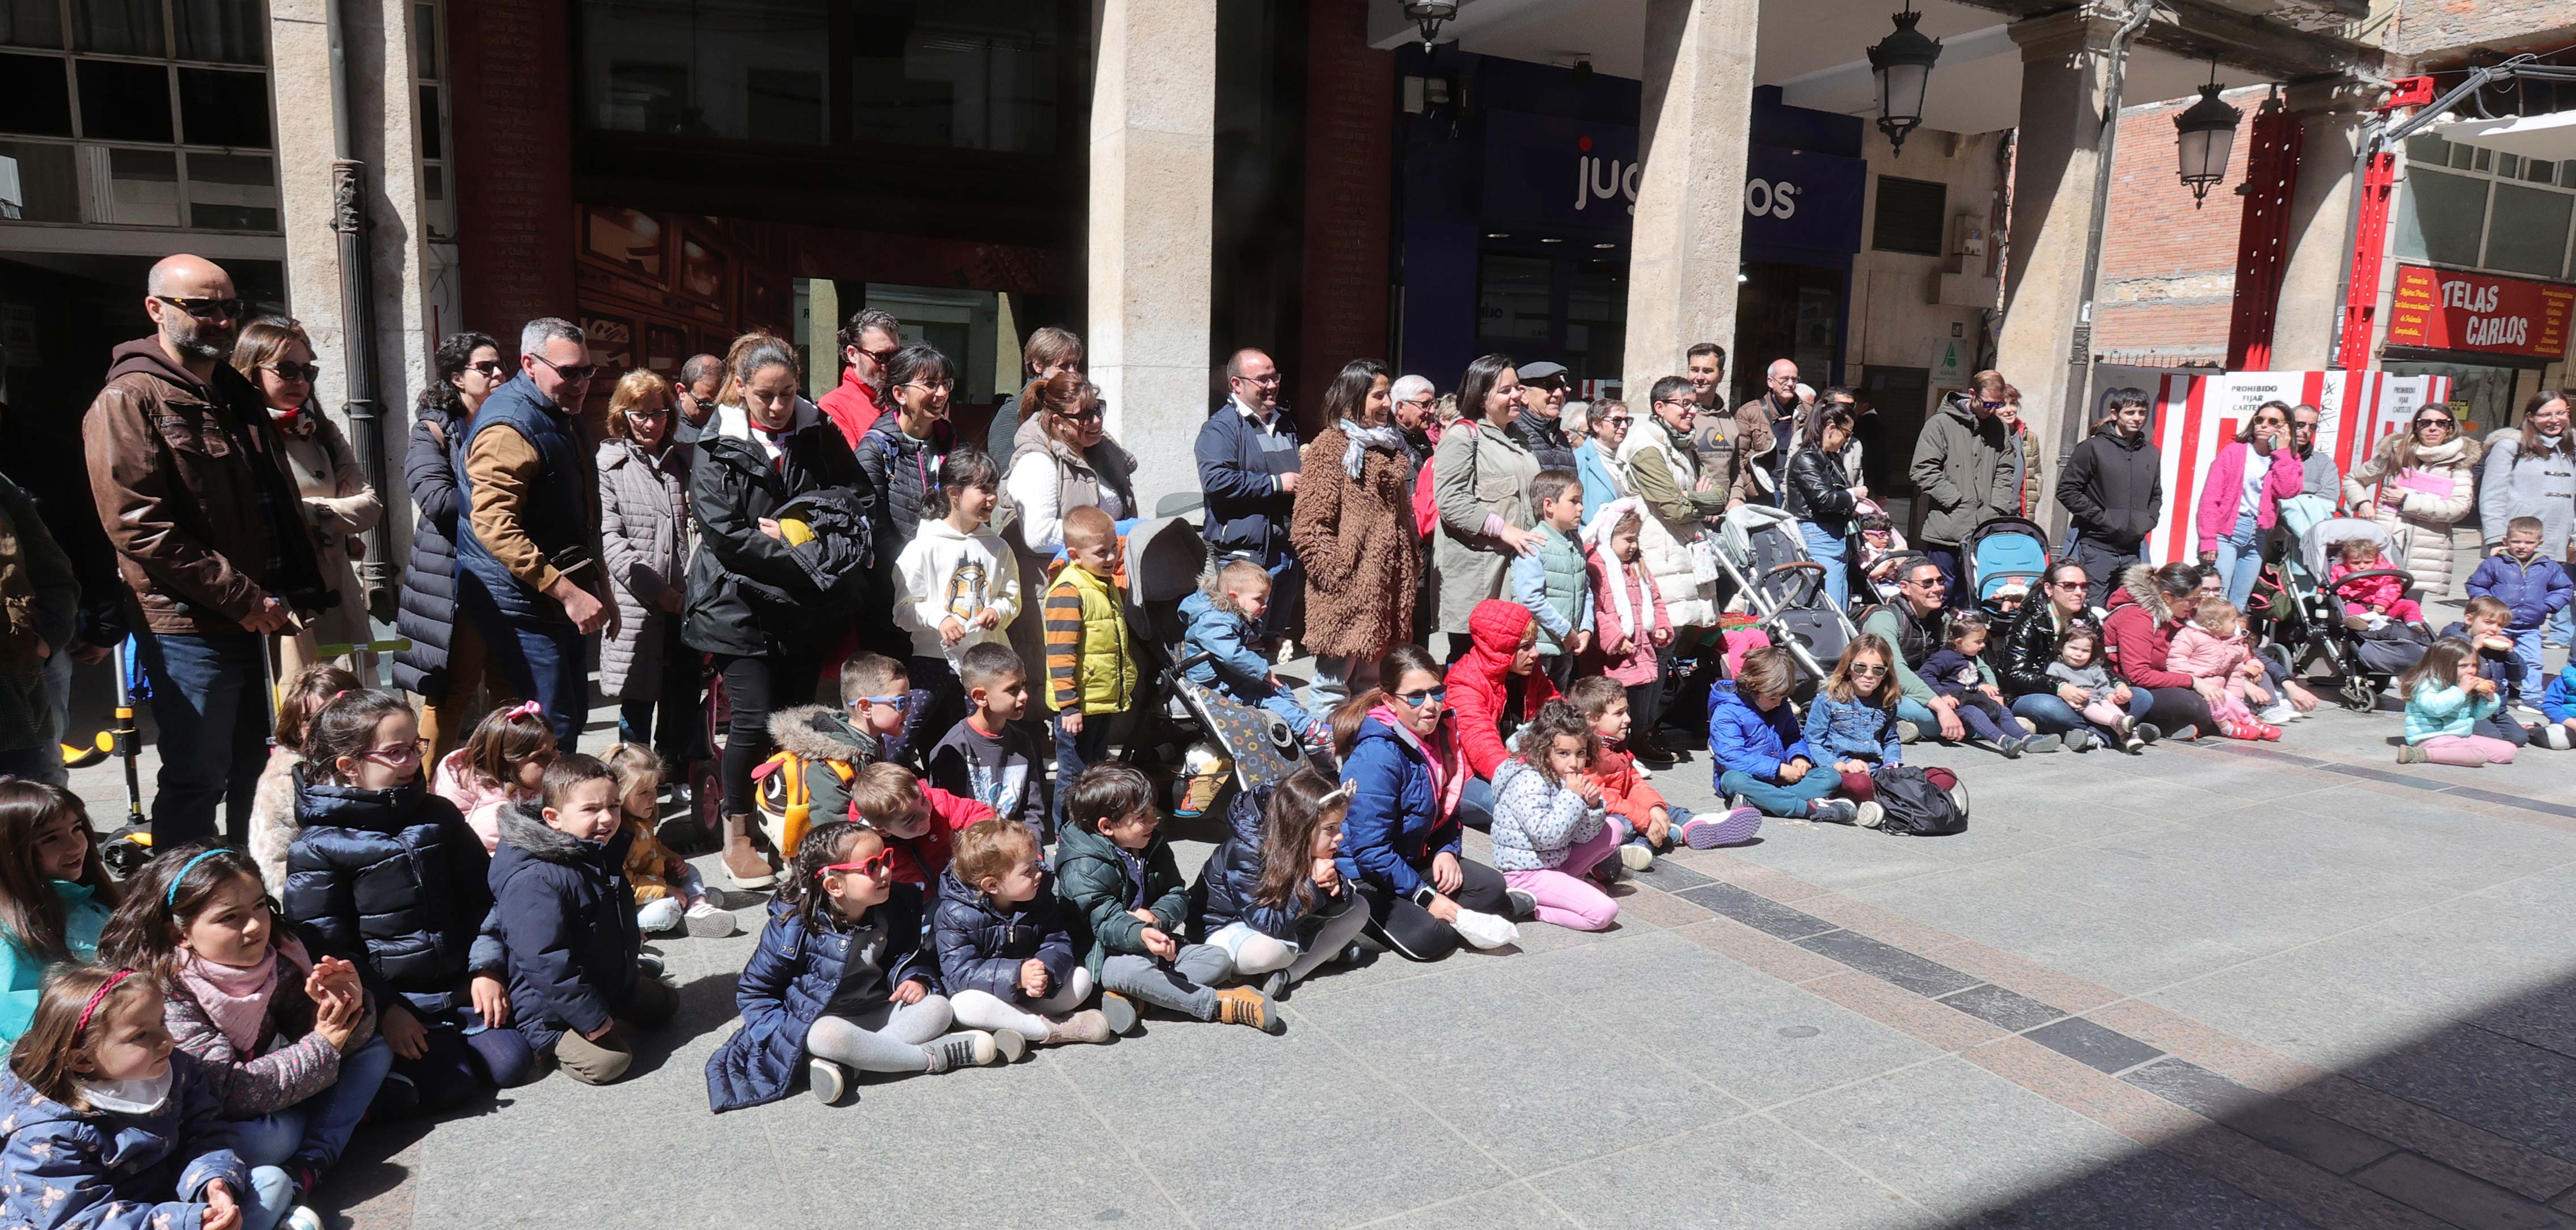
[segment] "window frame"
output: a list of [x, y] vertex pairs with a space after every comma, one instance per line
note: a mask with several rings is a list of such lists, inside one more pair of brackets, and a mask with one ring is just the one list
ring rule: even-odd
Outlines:
[[[2432, 267], [2527, 279], [2535, 278], [2565, 283], [2576, 282], [2576, 202], [2571, 202], [2571, 222], [2562, 241], [2561, 264], [2555, 273], [2539, 273], [2493, 266], [2494, 216], [2499, 183], [2576, 199], [2576, 175], [2569, 172], [2576, 159], [2557, 161], [2557, 174], [2549, 179], [2531, 179], [2527, 171], [2535, 160], [2518, 158], [2515, 175], [2504, 174], [2498, 150], [2450, 140], [2426, 131], [2397, 144], [2401, 159], [2399, 184], [2409, 186], [2417, 164], [2445, 175], [2482, 184], [2476, 264], [2462, 265], [2421, 257], [2404, 257]], [[2401, 206], [2412, 211], [2422, 225], [2421, 206], [2410, 185]], [[2419, 148], [2428, 156], [2419, 161]]]

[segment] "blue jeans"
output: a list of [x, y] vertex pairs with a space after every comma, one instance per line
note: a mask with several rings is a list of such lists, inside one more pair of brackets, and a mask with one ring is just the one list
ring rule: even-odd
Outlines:
[[504, 615], [475, 578], [460, 574], [456, 588], [459, 614], [473, 619], [484, 640], [489, 668], [500, 676], [516, 700], [534, 700], [546, 716], [560, 751], [574, 752], [590, 706], [586, 647], [588, 639], [569, 622], [520, 620]]
[[2233, 531], [2216, 543], [2216, 563], [2226, 600], [2242, 609], [2248, 598], [2261, 570], [2262, 535], [2254, 509], [2242, 509]]
[[1800, 522], [1799, 528], [1810, 557], [1824, 567], [1823, 592], [1837, 610], [1847, 610], [1849, 595], [1846, 538], [1830, 534], [1812, 523]]
[[1463, 826], [1481, 831], [1490, 831], [1495, 800], [1490, 782], [1484, 779], [1471, 776], [1465, 782], [1454, 813]]
[[1052, 723], [1055, 734], [1056, 769], [1055, 790], [1055, 823], [1059, 832], [1068, 821], [1065, 808], [1075, 780], [1083, 768], [1103, 758], [1108, 747], [1110, 726], [1116, 713], [1085, 714], [1080, 734], [1067, 732], [1060, 713]]
[[328, 1089], [294, 1105], [267, 1115], [234, 1123], [237, 1153], [252, 1166], [281, 1166], [294, 1162], [321, 1171], [337, 1163], [393, 1064], [393, 1052], [381, 1034], [341, 1059], [337, 1081]]
[[250, 1169], [250, 1193], [237, 1193], [241, 1230], [272, 1230], [294, 1206], [293, 1177], [277, 1166], [256, 1165]]
[[[2029, 722], [2040, 734], [2062, 734], [2081, 729], [2090, 729], [2091, 725], [2075, 707], [2069, 705], [2059, 696], [2048, 693], [2029, 693], [2011, 700], [2011, 712]], [[2133, 687], [2126, 710], [2133, 719], [2142, 719], [2153, 704], [2153, 697], [2147, 689]]]
[[2547, 639], [2563, 644], [2576, 642], [2576, 606], [2560, 608], [2546, 623]]
[[2523, 668], [2519, 680], [2519, 700], [2535, 708], [2546, 684], [2546, 673], [2544, 668], [2543, 635], [2541, 627], [2511, 629], [2508, 633], [2514, 641], [2516, 654]]
[[1795, 783], [1784, 785], [1768, 782], [1738, 770], [1724, 770], [1717, 776], [1716, 787], [1721, 795], [1742, 794], [1749, 805], [1768, 817], [1801, 818], [1809, 814], [1809, 802], [1827, 797], [1841, 784], [1840, 776], [1829, 765], [1811, 769]]
[[151, 817], [158, 849], [216, 837], [215, 808], [220, 800], [226, 808], [225, 834], [238, 843], [245, 838], [257, 780], [264, 765], [268, 712], [266, 647], [262, 637], [241, 629], [198, 634], [137, 632], [142, 666], [152, 686], [150, 705], [157, 727], [161, 759]]

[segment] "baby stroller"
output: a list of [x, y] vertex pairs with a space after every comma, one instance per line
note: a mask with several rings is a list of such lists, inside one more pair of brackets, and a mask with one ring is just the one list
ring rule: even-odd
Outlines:
[[1993, 618], [2007, 617], [1998, 602], [1999, 592], [2008, 585], [2019, 584], [2027, 602], [2038, 590], [2049, 566], [2050, 556], [2044, 529], [2026, 518], [2005, 516], [1991, 518], [1975, 526], [1967, 535], [1960, 548], [1962, 576], [1959, 583], [1972, 597], [1975, 607]]
[[1135, 524], [1125, 538], [1125, 603], [1131, 638], [1140, 648], [1139, 693], [1130, 711], [1135, 724], [1127, 737], [1128, 759], [1173, 788], [1172, 803], [1177, 817], [1221, 816], [1230, 790], [1262, 793], [1307, 763], [1308, 750], [1286, 722], [1260, 707], [1243, 705], [1215, 690], [1189, 681], [1184, 674], [1193, 661], [1182, 654], [1186, 622], [1179, 611], [1181, 601], [1197, 590], [1209, 558], [1197, 528], [1181, 518], [1161, 518]]
[[2421, 657], [2426, 646], [2416, 640], [2371, 638], [2344, 623], [2345, 590], [2362, 583], [2390, 577], [2403, 580], [2411, 598], [2417, 589], [2410, 571], [2384, 568], [2354, 573], [2330, 584], [2325, 580], [2338, 548], [2347, 541], [2365, 539], [2378, 544], [2385, 559], [2394, 549], [2388, 529], [2372, 519], [2341, 517], [2321, 521], [2300, 538], [2296, 557], [2277, 570], [2280, 588], [2276, 601], [2269, 603], [2272, 616], [2264, 652], [2293, 673], [2310, 659], [2322, 660], [2336, 678], [2340, 702], [2353, 711], [2370, 712], [2389, 682]]
[[1783, 509], [1747, 504], [1729, 510], [1713, 541], [1715, 562], [1741, 594], [1756, 619], [1753, 626], [1766, 632], [1773, 643], [1786, 648], [1809, 678], [1821, 682], [1858, 633], [1848, 616], [1825, 596], [1825, 567], [1809, 559], [1796, 519]]

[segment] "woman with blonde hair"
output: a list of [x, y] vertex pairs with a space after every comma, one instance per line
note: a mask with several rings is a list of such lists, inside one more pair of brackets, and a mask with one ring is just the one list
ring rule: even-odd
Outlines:
[[696, 447], [672, 440], [675, 401], [670, 383], [650, 370], [635, 370], [621, 378], [611, 394], [606, 438], [596, 451], [601, 509], [601, 552], [618, 617], [600, 643], [601, 691], [620, 701], [619, 741], [653, 748], [674, 771], [676, 789], [695, 753], [700, 656], [681, 642], [677, 628], [687, 595], [686, 563], [690, 538], [687, 493]]
[[285, 443], [278, 460], [300, 495], [300, 519], [307, 528], [324, 583], [341, 596], [337, 607], [320, 612], [297, 633], [278, 637], [278, 679], [290, 678], [322, 657], [321, 645], [356, 646], [331, 656], [363, 678], [373, 678], [367, 598], [353, 562], [365, 554], [360, 538], [382, 518], [384, 507], [340, 428], [315, 405], [315, 386], [321, 371], [305, 329], [292, 317], [266, 317], [243, 326], [232, 353], [231, 364], [259, 390], [270, 418]]

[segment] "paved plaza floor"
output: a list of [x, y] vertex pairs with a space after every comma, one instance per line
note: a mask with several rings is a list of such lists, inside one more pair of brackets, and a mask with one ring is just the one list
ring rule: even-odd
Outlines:
[[[996, 1226], [1480, 1226], [2576, 1227], [2576, 755], [2529, 749], [2519, 765], [2473, 770], [2393, 763], [2400, 718], [2325, 710], [2274, 744], [2217, 743], [2017, 760], [1918, 744], [1908, 758], [1958, 767], [1974, 796], [1969, 831], [1933, 840], [1774, 820], [1754, 845], [1671, 856], [1621, 890], [1616, 927], [1594, 936], [1526, 923], [1517, 949], [1320, 972], [1285, 1003], [1285, 1035], [1166, 1019], [1112, 1045], [1039, 1051], [1018, 1066], [864, 1082], [841, 1108], [804, 1097], [716, 1118], [707, 1111], [703, 1063], [734, 1027], [733, 983], [752, 938], [656, 942], [685, 1006], [622, 1085], [591, 1089], [554, 1074], [458, 1118], [370, 1128], [322, 1193], [336, 1224], [374, 1230], [462, 1227]], [[1654, 782], [1686, 806], [1713, 806], [1704, 753]], [[99, 767], [75, 780], [109, 823], [122, 787]], [[1202, 832], [1178, 843], [1186, 871], [1210, 850]], [[591, 739], [613, 739], [613, 713], [601, 709]]]

